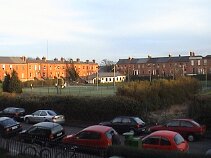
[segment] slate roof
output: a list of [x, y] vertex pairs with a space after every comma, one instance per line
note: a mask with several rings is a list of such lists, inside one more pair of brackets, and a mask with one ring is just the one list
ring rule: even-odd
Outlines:
[[20, 57], [0, 57], [0, 63], [7, 64], [23, 64], [27, 62], [23, 61]]

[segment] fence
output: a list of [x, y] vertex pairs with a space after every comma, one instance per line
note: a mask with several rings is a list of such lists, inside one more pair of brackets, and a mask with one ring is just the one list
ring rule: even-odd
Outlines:
[[58, 87], [39, 87], [27, 88], [23, 88], [23, 92], [26, 93], [31, 94], [48, 95], [64, 95], [81, 96], [105, 96], [114, 95], [116, 91], [116, 88], [112, 86], [97, 86], [99, 87], [93, 86], [69, 86], [64, 88]]
[[50, 147], [52, 148], [47, 147], [43, 147], [35, 144], [29, 144], [17, 141], [17, 140], [12, 139], [8, 139], [0, 138], [0, 148], [5, 150], [9, 152], [10, 155], [14, 156], [18, 156], [22, 155], [27, 157], [31, 156], [30, 157], [49, 158], [106, 158], [107, 152], [105, 149], [93, 149], [82, 147], [79, 148], [74, 146], [70, 146], [58, 145], [58, 143], [56, 147]]

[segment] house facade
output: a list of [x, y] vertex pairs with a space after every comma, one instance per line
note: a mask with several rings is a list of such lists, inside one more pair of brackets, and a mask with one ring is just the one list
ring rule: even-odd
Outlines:
[[83, 62], [78, 59], [76, 61], [70, 60], [72, 61], [67, 61], [63, 58], [59, 59], [55, 58], [54, 60], [48, 60], [44, 57], [40, 59], [40, 58], [33, 59], [24, 57], [0, 57], [0, 80], [3, 80], [7, 73], [10, 74], [14, 69], [18, 74], [18, 76], [21, 81], [34, 80], [35, 78], [38, 79], [43, 79], [47, 78], [51, 79], [56, 78], [63, 78], [68, 77], [68, 75], [67, 70], [71, 68], [75, 68], [76, 72], [78, 73], [80, 77], [84, 77], [95, 73], [98, 71], [98, 65], [99, 64], [95, 63], [95, 60]]
[[173, 76], [174, 77], [178, 76], [202, 74], [211, 73], [211, 56], [209, 55], [205, 56], [205, 57], [198, 55], [196, 56], [194, 52], [190, 52], [190, 56], [174, 56], [174, 57], [170, 55], [167, 57], [157, 57], [153, 58], [149, 56], [147, 57], [149, 58], [136, 58], [120, 59], [117, 63], [117, 71], [126, 75], [149, 76], [152, 76], [150, 75], [161, 77]]

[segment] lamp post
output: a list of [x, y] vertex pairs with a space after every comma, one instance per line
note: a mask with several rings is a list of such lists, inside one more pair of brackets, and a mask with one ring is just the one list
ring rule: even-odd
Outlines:
[[115, 74], [116, 76], [115, 71], [116, 71], [115, 68], [116, 65], [114, 63], [114, 69], [113, 67], [114, 74], [114, 78], [113, 80], [114, 84], [114, 88], [115, 86]]

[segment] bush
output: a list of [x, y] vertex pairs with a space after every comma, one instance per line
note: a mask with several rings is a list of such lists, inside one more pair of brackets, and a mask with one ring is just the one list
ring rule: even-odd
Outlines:
[[103, 98], [97, 97], [79, 97], [57, 96], [17, 96], [19, 97], [11, 96], [0, 96], [0, 108], [2, 109], [6, 107], [11, 106], [21, 107], [25, 108], [27, 113], [31, 113], [39, 109], [52, 109], [60, 113], [65, 115], [67, 122], [72, 122], [70, 121], [75, 120], [98, 123], [102, 121], [109, 120], [116, 116], [121, 115], [133, 115], [138, 116], [142, 118], [146, 115], [145, 111], [145, 107], [139, 102], [129, 98], [121, 97], [101, 97]]
[[152, 81], [154, 82], [144, 81], [125, 83], [117, 87], [117, 96], [122, 96], [132, 98], [141, 102], [144, 104], [147, 104], [150, 111], [152, 110], [163, 109], [170, 106], [170, 105], [183, 103], [184, 102], [188, 100], [193, 95], [197, 94], [200, 88], [200, 86], [199, 82], [195, 79], [190, 78], [186, 77], [183, 77], [176, 80], [163, 80], [165, 79], [157, 80]]

